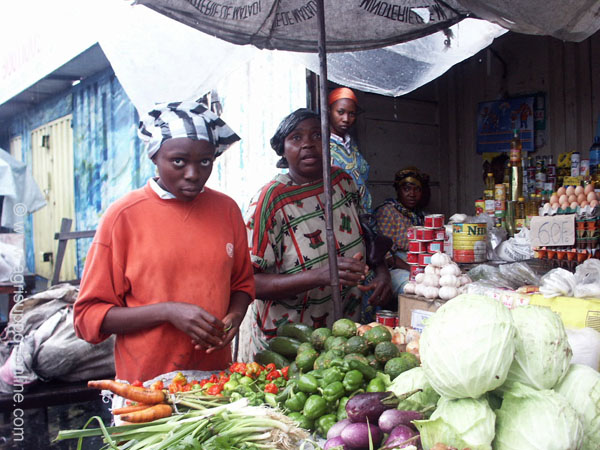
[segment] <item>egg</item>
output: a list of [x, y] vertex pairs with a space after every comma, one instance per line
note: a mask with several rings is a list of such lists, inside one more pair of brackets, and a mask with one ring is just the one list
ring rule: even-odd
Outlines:
[[558, 201], [561, 205], [568, 202], [568, 198], [566, 194], [563, 194], [559, 196], [559, 200]]
[[583, 186], [577, 186], [575, 189], [575, 195], [578, 195], [584, 193], [584, 189]]
[[589, 192], [587, 195], [587, 201], [591, 203], [592, 201], [597, 199], [596, 194], [595, 192]]
[[582, 192], [577, 195], [577, 202], [581, 204], [581, 203], [587, 199], [586, 194], [585, 194]]
[[594, 207], [598, 206], [598, 202], [597, 200], [593, 200], [589, 202], [589, 206], [593, 208], [596, 208]]
[[558, 202], [554, 202], [556, 203], [551, 203], [550, 206], [551, 209], [556, 209], [560, 207], [558, 206], [560, 206]]
[[580, 205], [583, 208], [589, 205], [589, 203], [585, 200], [581, 202]]
[[552, 194], [550, 198], [549, 204], [558, 203], [558, 196], [556, 194]]
[[584, 187], [584, 192], [587, 196], [587, 194], [594, 191], [594, 187], [593, 184], [589, 184]]
[[577, 196], [575, 194], [571, 194], [569, 195], [568, 196], [568, 202], [570, 203], [577, 202]]
[[571, 186], [567, 187], [567, 188], [565, 193], [569, 196], [573, 194], [574, 194], [575, 190], [576, 189], [572, 186]]
[[578, 205], [579, 204], [575, 201], [574, 201], [570, 204], [570, 208], [573, 209], [577, 209]]
[[566, 189], [564, 187], [560, 187], [557, 191], [556, 193], [559, 197], [565, 194], [566, 193]]
[[569, 208], [569, 203], [567, 202], [563, 202], [565, 203], [561, 203], [560, 206], [561, 209], [565, 210]]

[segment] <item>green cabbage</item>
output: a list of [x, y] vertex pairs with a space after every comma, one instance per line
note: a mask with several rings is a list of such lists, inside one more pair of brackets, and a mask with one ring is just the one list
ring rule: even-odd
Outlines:
[[515, 356], [507, 377], [505, 385], [500, 389], [503, 391], [510, 388], [511, 383], [517, 382], [528, 385], [539, 390], [546, 389], [552, 389], [564, 376], [569, 368], [572, 352], [564, 326], [559, 315], [546, 307], [527, 305], [512, 310], [512, 317], [516, 328], [515, 343]]
[[452, 400], [441, 398], [437, 408], [429, 420], [413, 421], [419, 431], [423, 449], [427, 450], [439, 442], [459, 449], [468, 448], [472, 450], [492, 450], [491, 444], [494, 438], [495, 430], [495, 415], [485, 399], [462, 399]]
[[427, 380], [421, 367], [417, 367], [402, 373], [395, 378], [387, 390], [388, 390], [399, 396], [405, 393], [418, 389], [422, 389], [422, 391], [412, 395], [399, 403], [397, 409], [404, 410], [425, 411], [426, 416], [432, 415], [431, 414], [441, 396], [433, 389]]
[[555, 391], [562, 395], [578, 413], [584, 427], [584, 436], [582, 450], [597, 450], [600, 446], [600, 373], [589, 367], [584, 365], [573, 364], [562, 381], [555, 387]]
[[562, 396], [552, 390], [536, 390], [528, 386], [518, 383], [514, 383], [513, 387], [505, 392], [501, 408], [496, 411], [496, 435], [493, 445], [494, 450], [571, 450], [580, 449], [583, 438], [583, 425], [576, 412]]
[[515, 329], [509, 310], [499, 302], [485, 296], [464, 294], [446, 302], [428, 321], [420, 340], [420, 352], [422, 364], [425, 374], [433, 388], [442, 396], [448, 398], [478, 398], [486, 392], [495, 389], [504, 383], [514, 355], [514, 341]]

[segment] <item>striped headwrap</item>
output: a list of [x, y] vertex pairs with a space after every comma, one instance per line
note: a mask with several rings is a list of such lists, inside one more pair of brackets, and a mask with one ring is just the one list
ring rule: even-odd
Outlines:
[[182, 101], [184, 102], [158, 103], [146, 116], [141, 119], [138, 130], [138, 135], [145, 144], [148, 157], [152, 158], [167, 139], [184, 137], [194, 140], [206, 140], [215, 146], [215, 157], [219, 156], [231, 145], [241, 139], [226, 123], [203, 104], [196, 101]]

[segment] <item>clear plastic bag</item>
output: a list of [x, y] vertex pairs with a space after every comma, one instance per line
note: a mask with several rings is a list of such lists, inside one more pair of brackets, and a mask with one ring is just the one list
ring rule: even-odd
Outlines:
[[497, 267], [485, 264], [478, 265], [468, 272], [469, 277], [474, 281], [483, 281], [490, 285], [499, 288], [506, 288], [514, 290], [522, 286], [529, 285], [539, 285], [539, 278], [530, 266], [523, 262], [518, 262], [509, 264], [502, 264]]
[[544, 296], [548, 298], [560, 296], [571, 297], [576, 286], [576, 280], [574, 274], [562, 268], [557, 268], [550, 271], [541, 278], [540, 291]]
[[573, 352], [573, 356], [571, 360], [571, 364], [584, 364], [596, 370], [600, 370], [600, 332], [597, 331], [591, 328], [584, 328], [580, 329], [568, 329], [566, 330], [569, 342]]
[[576, 267], [575, 278], [576, 283], [573, 296], [583, 298], [600, 298], [600, 260], [596, 259], [589, 259], [580, 265]]

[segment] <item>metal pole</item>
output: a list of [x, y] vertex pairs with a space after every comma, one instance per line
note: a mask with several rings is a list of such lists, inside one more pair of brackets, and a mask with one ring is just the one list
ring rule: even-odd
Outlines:
[[320, 100], [323, 168], [323, 179], [325, 202], [326, 238], [330, 272], [330, 284], [333, 303], [333, 312], [334, 320], [342, 319], [342, 308], [337, 259], [337, 254], [336, 241], [333, 228], [332, 194], [330, 170], [331, 166], [329, 140], [330, 142], [329, 120], [327, 98], [327, 63], [325, 22], [324, 13], [324, 0], [317, 0], [317, 10], [319, 29], [318, 49], [320, 68], [319, 84]]

